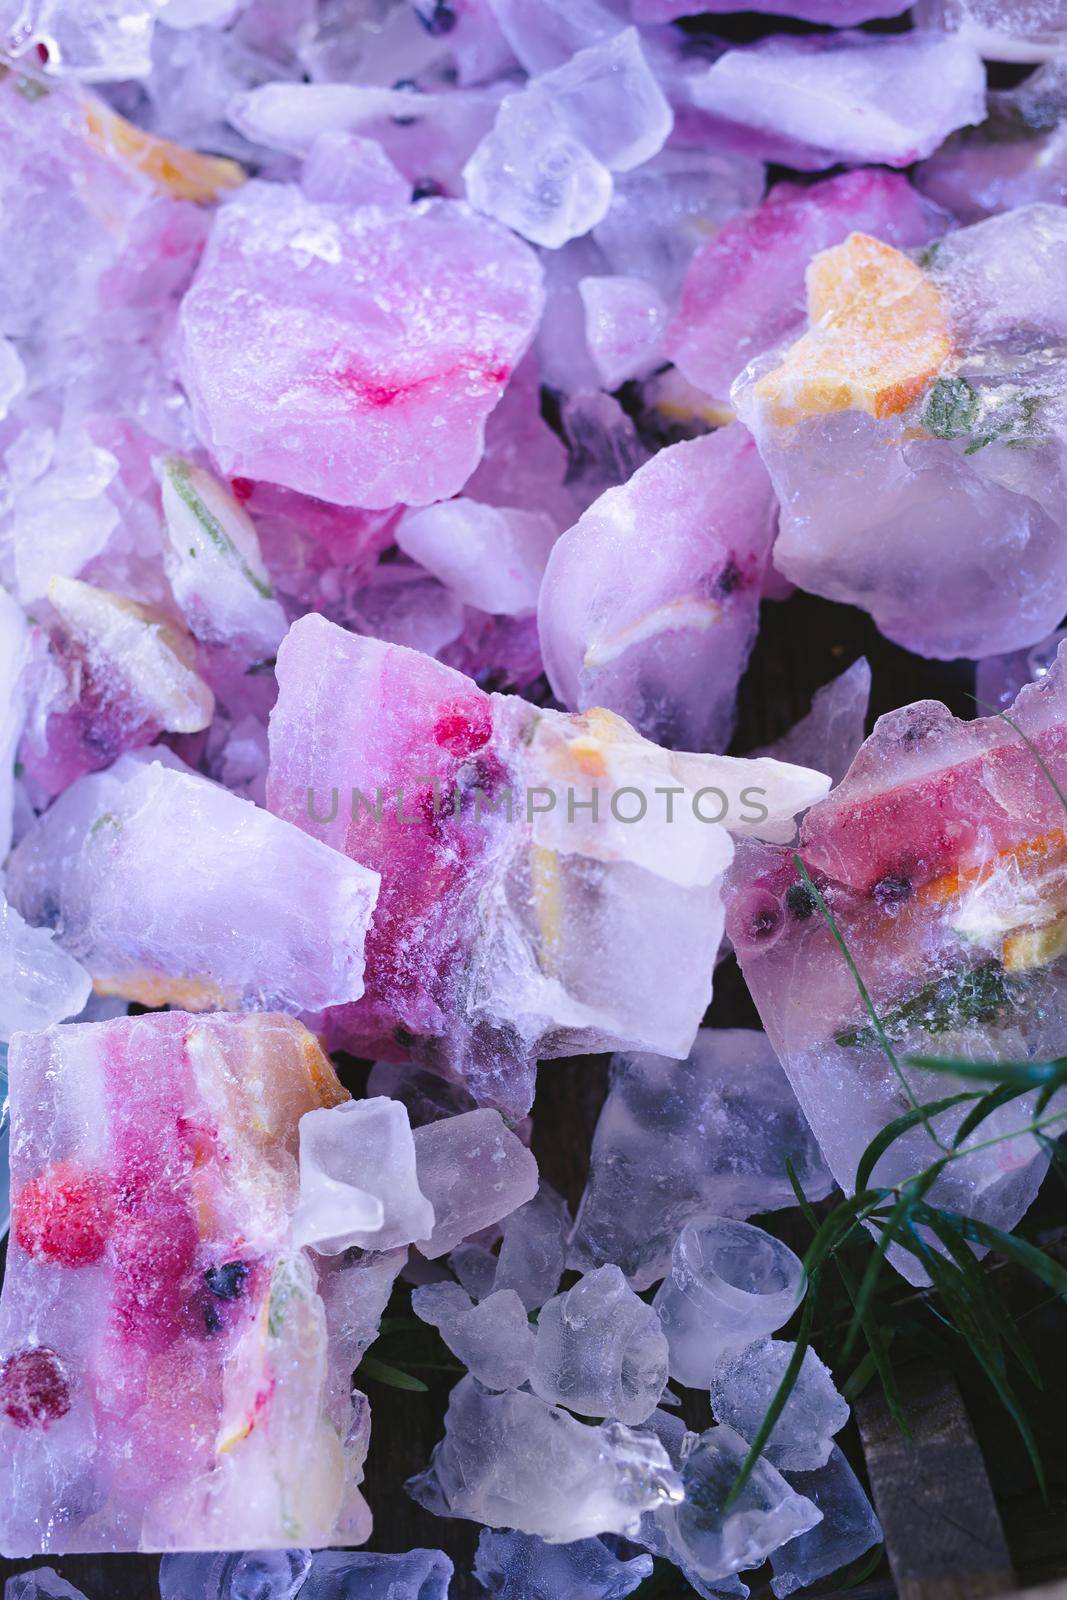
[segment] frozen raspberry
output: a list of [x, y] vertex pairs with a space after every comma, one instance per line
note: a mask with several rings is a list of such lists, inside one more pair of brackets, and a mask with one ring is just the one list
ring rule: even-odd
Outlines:
[[70, 1385], [63, 1365], [54, 1350], [41, 1346], [19, 1350], [8, 1357], [0, 1368], [0, 1409], [18, 1428], [45, 1427], [65, 1416], [70, 1409]]
[[465, 703], [458, 702], [443, 713], [434, 724], [433, 736], [435, 743], [457, 758], [464, 759], [483, 747], [492, 736], [492, 718], [488, 702], [473, 701]]
[[73, 1268], [89, 1265], [101, 1258], [110, 1228], [111, 1206], [108, 1185], [98, 1174], [81, 1172], [67, 1163], [59, 1163], [28, 1182], [19, 1192], [13, 1203], [13, 1232], [16, 1243], [35, 1259]]

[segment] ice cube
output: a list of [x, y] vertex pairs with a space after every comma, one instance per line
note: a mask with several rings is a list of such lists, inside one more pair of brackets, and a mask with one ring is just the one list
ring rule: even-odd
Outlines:
[[[833, 1435], [845, 1426], [850, 1414], [848, 1405], [835, 1387], [830, 1373], [811, 1347], [806, 1350], [793, 1388], [761, 1454], [782, 1472], [808, 1471], [825, 1466], [833, 1447]], [[711, 1403], [716, 1418], [752, 1442], [779, 1387], [796, 1348], [791, 1341], [761, 1339], [725, 1358], [716, 1368], [711, 1379]]]
[[653, 1301], [669, 1344], [669, 1375], [688, 1387], [708, 1388], [718, 1364], [755, 1340], [784, 1326], [804, 1296], [805, 1282], [802, 1264], [787, 1246], [763, 1230], [745, 1222], [719, 1217], [705, 1217], [686, 1223], [674, 1245], [670, 1275], [663, 1281]]
[[668, 1354], [666, 1340], [657, 1313], [635, 1294], [616, 1265], [605, 1265], [585, 1274], [575, 1285], [547, 1302], [539, 1313], [530, 1382], [533, 1391], [551, 1404], [563, 1405], [583, 1416], [616, 1418], [634, 1427], [644, 1421], [658, 1405], [666, 1382]]

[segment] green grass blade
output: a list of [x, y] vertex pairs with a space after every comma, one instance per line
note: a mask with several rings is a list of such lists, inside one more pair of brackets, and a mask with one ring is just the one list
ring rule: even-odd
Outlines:
[[356, 1373], [357, 1379], [366, 1378], [400, 1390], [424, 1393], [429, 1391], [427, 1385], [417, 1378], [374, 1357], [365, 1356]]
[[960, 1149], [968, 1137], [994, 1112], [1029, 1091], [1024, 1088], [1003, 1084], [982, 1095], [975, 1106], [962, 1120], [953, 1138], [953, 1150]]
[[805, 1353], [809, 1348], [818, 1292], [819, 1274], [817, 1270], [809, 1280], [807, 1296], [791, 1359], [754, 1437], [746, 1457], [724, 1503], [724, 1513], [728, 1512], [737, 1502], [785, 1406], [799, 1376]]
[[1046, 1062], [1018, 1062], [976, 1061], [953, 1058], [922, 1056], [908, 1056], [908, 1064], [922, 1070], [954, 1076], [962, 1080], [987, 1083], [994, 1086], [1011, 1085], [1021, 1090], [1042, 1089], [1051, 1084], [1054, 1089], [1067, 1082], [1067, 1059], [1061, 1058]]
[[[799, 854], [794, 852], [794, 865], [842, 953], [869, 1017], [875, 1033], [914, 1111], [919, 1111], [919, 1102], [897, 1058], [849, 948], [824, 898], [813, 882]], [[939, 1148], [943, 1148], [929, 1121], [920, 1117], [931, 1139]]]
[[877, 1163], [894, 1142], [918, 1125], [945, 1111], [965, 1102], [981, 1098], [976, 1091], [963, 1091], [953, 1095], [920, 1105], [896, 1118], [882, 1128], [866, 1147], [858, 1163], [854, 1187], [858, 1191], [866, 1188]]
[[935, 1220], [949, 1226], [963, 1239], [982, 1244], [1015, 1262], [1043, 1282], [1058, 1295], [1067, 1297], [1067, 1269], [1038, 1247], [1019, 1237], [977, 1219], [923, 1205], [919, 1208], [918, 1217], [932, 1227]]

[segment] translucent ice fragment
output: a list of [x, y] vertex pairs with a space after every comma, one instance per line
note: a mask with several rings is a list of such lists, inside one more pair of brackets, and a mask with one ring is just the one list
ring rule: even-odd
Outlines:
[[411, 184], [398, 170], [377, 140], [338, 130], [326, 130], [315, 138], [302, 166], [300, 180], [302, 189], [309, 200], [354, 205], [380, 204], [392, 206], [407, 204], [411, 197]]
[[503, 100], [493, 130], [481, 141], [464, 169], [465, 193], [474, 209], [503, 223], [532, 242], [553, 250], [584, 234], [607, 214], [612, 194], [612, 174], [570, 131], [553, 100], [528, 88]]
[[646, 60], [636, 28], [626, 28], [605, 41], [581, 50], [558, 68], [534, 80], [534, 92], [549, 97], [574, 137], [612, 172], [628, 172], [649, 160], [661, 149], [674, 124], [670, 107]]
[[814, 254], [844, 240], [855, 229], [902, 247], [926, 245], [947, 222], [911, 186], [906, 176], [881, 170], [860, 169], [800, 187], [789, 182], [774, 185], [764, 202], [730, 219], [695, 251], [686, 276], [680, 307], [666, 333], [666, 352], [692, 384], [725, 403], [734, 380], [749, 361], [805, 322], [805, 269]]
[[593, 229], [593, 237], [612, 273], [632, 276], [655, 288], [669, 306], [674, 307], [691, 257], [707, 241], [709, 227], [715, 232], [742, 208], [757, 205], [764, 191], [763, 163], [740, 154], [668, 146], [640, 167], [615, 177], [613, 199], [606, 217]]
[[4, 1600], [87, 1600], [82, 1592], [62, 1578], [50, 1567], [41, 1567], [13, 1575], [7, 1581], [4, 1591]]
[[675, 1243], [670, 1274], [659, 1287], [653, 1302], [668, 1339], [670, 1375], [688, 1387], [708, 1388], [717, 1365], [746, 1345], [779, 1329], [792, 1315], [803, 1296], [805, 1283], [802, 1264], [789, 1248], [764, 1230], [742, 1221], [707, 1217], [687, 1223]]
[[902, 167], [931, 153], [953, 129], [981, 121], [985, 111], [985, 74], [978, 51], [961, 36], [910, 33], [892, 36], [857, 33], [841, 33], [809, 37], [773, 36], [745, 49], [729, 50], [690, 86], [693, 100], [701, 108], [758, 134], [761, 152], [804, 170], [815, 170], [843, 160]]
[[1061, 54], [1067, 42], [1067, 9], [1062, 0], [919, 0], [916, 9], [916, 24], [921, 27], [956, 32], [979, 50], [983, 57], [996, 61], [1023, 62], [1043, 61]]
[[620, 7], [600, 0], [489, 0], [490, 9], [523, 68], [532, 75], [546, 72], [567, 62], [579, 51], [612, 38], [621, 31]]
[[1047, 675], [1056, 659], [1060, 645], [1067, 636], [1067, 630], [1058, 629], [1029, 649], [1000, 656], [987, 657], [976, 664], [975, 696], [979, 712], [985, 714], [1009, 709], [1024, 685]]
[[486, 505], [459, 497], [404, 514], [396, 527], [396, 540], [400, 548], [448, 587], [465, 604], [488, 613], [521, 616], [533, 613], [548, 556], [558, 534], [553, 520], [542, 512]]
[[581, 279], [579, 287], [586, 313], [586, 340], [593, 361], [605, 389], [615, 389], [627, 380], [642, 376], [660, 359], [662, 335], [667, 321], [667, 309], [657, 288], [639, 278], [606, 275]]
[[528, 1312], [537, 1309], [555, 1292], [564, 1266], [564, 1241], [570, 1225], [570, 1218], [564, 1199], [542, 1180], [534, 1197], [508, 1215], [502, 1222], [502, 1238], [493, 1279], [494, 1289], [515, 1289]]
[[310, 1570], [312, 1555], [309, 1549], [291, 1549], [229, 1553], [186, 1553], [165, 1555], [160, 1562], [159, 1580], [161, 1600], [229, 1600], [294, 1600]]
[[431, 1238], [419, 1244], [423, 1254], [432, 1259], [445, 1255], [464, 1239], [504, 1217], [531, 1198], [537, 1187], [537, 1167], [533, 1156], [505, 1125], [498, 1111], [484, 1108], [422, 1126], [414, 1131], [418, 1184], [433, 1207], [435, 1221]]
[[627, 172], [654, 156], [664, 143], [673, 123], [671, 109], [644, 57], [636, 29], [631, 28], [578, 52], [565, 64], [532, 80], [522, 91], [504, 98], [494, 127], [477, 148], [464, 171], [468, 199], [478, 209], [497, 218], [536, 243], [552, 249], [586, 233], [607, 214], [612, 194], [612, 172]]
[[238, 501], [212, 474], [179, 456], [162, 459], [158, 467], [169, 549], [165, 561], [170, 587], [192, 633], [204, 641], [241, 649], [257, 659], [273, 657], [288, 625], [280, 603], [274, 598], [253, 522]]
[[434, 1208], [418, 1188], [415, 1148], [406, 1108], [396, 1100], [375, 1097], [306, 1113], [300, 1124], [300, 1200], [293, 1222], [294, 1242], [333, 1256], [353, 1247], [381, 1251], [429, 1238], [434, 1226]]
[[6, 900], [0, 899], [0, 1041], [7, 1042], [16, 1031], [32, 1031], [77, 1015], [88, 1001], [93, 982], [85, 969], [59, 946], [49, 929], [29, 926]]
[[651, 1434], [634, 1432], [618, 1422], [589, 1426], [527, 1392], [492, 1394], [481, 1390], [468, 1376], [451, 1392], [443, 1440], [436, 1446], [429, 1467], [406, 1487], [417, 1501], [436, 1514], [461, 1517], [541, 1537], [553, 1544], [566, 1544], [605, 1532], [636, 1533], [643, 1512], [679, 1500], [682, 1490], [664, 1449]]
[[396, 1554], [347, 1551], [318, 1551], [313, 1557], [310, 1573], [300, 1594], [300, 1600], [361, 1600], [448, 1600], [449, 1583], [454, 1570], [452, 1561], [443, 1551], [417, 1548]]
[[540, 1312], [530, 1381], [533, 1391], [544, 1399], [589, 1417], [613, 1417], [632, 1426], [642, 1423], [658, 1405], [667, 1377], [668, 1346], [657, 1313], [634, 1293], [617, 1266], [606, 1265], [584, 1275], [573, 1287], [545, 1303]]
[[214, 695], [196, 671], [189, 637], [160, 615], [125, 598], [72, 578], [56, 576], [50, 581], [47, 599], [59, 617], [67, 636], [86, 653], [88, 672], [120, 703], [125, 716], [143, 721], [156, 730], [179, 733], [200, 731], [210, 723], [214, 710]]
[[[168, 751], [169, 762], [124, 755], [109, 771], [82, 778], [64, 793], [27, 833], [10, 859], [8, 893], [15, 908], [32, 923], [53, 923], [62, 946], [88, 968], [100, 992], [116, 993], [154, 1007], [168, 1002], [198, 1009], [239, 1005], [313, 1011], [363, 993], [363, 943], [376, 902], [377, 876], [220, 786], [183, 768]], [[164, 866], [181, 863], [174, 876]]]
[[0, 1542], [6, 1553], [289, 1546], [365, 1538], [370, 1526], [357, 1487], [367, 1436], [351, 1397], [351, 1366], [337, 1372], [337, 1341], [311, 1257], [291, 1246], [290, 1223], [297, 1196], [297, 1126], [303, 1112], [345, 1099], [328, 1058], [298, 1022], [279, 1015], [195, 1017], [173, 1011], [18, 1034], [9, 1057], [13, 1136], [12, 1235], [0, 1308]]
[[412, 1291], [412, 1308], [419, 1317], [437, 1327], [445, 1343], [482, 1386], [497, 1391], [520, 1388], [530, 1376], [535, 1337], [522, 1302], [513, 1290], [497, 1290], [476, 1304], [455, 1282], [429, 1284]]
[[711, 1583], [761, 1564], [771, 1552], [817, 1525], [821, 1512], [761, 1456], [739, 1497], [729, 1509], [725, 1504], [749, 1449], [746, 1440], [726, 1425], [719, 1425], [686, 1442], [681, 1469], [684, 1497], [680, 1503], [658, 1510], [655, 1519], [666, 1538], [668, 1555], [675, 1551], [687, 1568]]
[[201, 436], [224, 471], [265, 479], [341, 504], [380, 508], [396, 503], [423, 504], [457, 493], [480, 459], [485, 421], [532, 336], [541, 310], [541, 269], [526, 244], [454, 200], [430, 200], [402, 209], [317, 206], [291, 185], [251, 184], [217, 215], [196, 279], [181, 304], [181, 367]]
[[766, 1035], [748, 1030], [700, 1029], [692, 1053], [681, 1063], [652, 1055], [620, 1055], [613, 1059], [610, 1088], [594, 1134], [590, 1173], [569, 1248], [569, 1264], [579, 1269], [616, 1261], [638, 1290], [650, 1286], [669, 1271], [672, 1247], [685, 1224], [702, 1213], [741, 1218], [795, 1204], [785, 1162], [791, 1162], [806, 1195], [813, 1200], [826, 1195], [833, 1183], [791, 1086]]
[[860, 1483], [840, 1448], [834, 1445], [827, 1464], [815, 1470], [789, 1474], [789, 1482], [796, 1492], [810, 1500], [822, 1514], [821, 1522], [780, 1547], [772, 1554], [772, 1592], [781, 1600], [795, 1590], [807, 1587], [856, 1560], [881, 1539], [883, 1532]]
[[9, 29], [8, 44], [17, 54], [31, 44], [41, 53], [49, 72], [89, 82], [147, 77], [152, 67], [151, 50], [153, 31], [159, 7], [158, 0], [39, 0], [35, 3], [21, 6], [16, 24]]
[[[1046, 289], [1067, 256], [1067, 210], [1036, 204], [958, 230], [915, 260], [860, 232], [815, 257], [808, 268], [810, 330], [785, 350], [754, 361], [733, 387], [734, 404], [753, 431], [782, 507], [774, 564], [783, 575], [812, 592], [865, 607], [886, 635], [921, 654], [944, 658], [1002, 653], [1035, 643], [1062, 621], [1067, 562], [1058, 531], [1063, 515], [1059, 475], [1064, 397], [1062, 342], [1067, 332], [1062, 306]], [[1011, 600], [988, 581], [988, 572], [1010, 561]], [[1029, 329], [1022, 346], [1017, 339], [1020, 315]], [[918, 606], [919, 594], [935, 594], [937, 603]]]
[[[849, 1417], [849, 1406], [836, 1389], [829, 1371], [810, 1347], [805, 1352], [797, 1380], [762, 1452], [766, 1459], [784, 1473], [824, 1467], [831, 1453], [833, 1435], [845, 1425]], [[715, 1417], [752, 1441], [779, 1387], [796, 1347], [791, 1341], [760, 1339], [723, 1360], [711, 1376], [711, 1401]]]
[[479, 1537], [474, 1569], [476, 1578], [486, 1592], [503, 1600], [559, 1600], [565, 1595], [568, 1600], [625, 1600], [652, 1572], [652, 1557], [642, 1553], [624, 1560], [599, 1539], [584, 1539], [567, 1545], [550, 1544], [534, 1536], [514, 1532], [484, 1529]]
[[767, 475], [749, 433], [736, 426], [661, 450], [625, 484], [607, 490], [559, 540], [550, 556], [538, 606], [539, 630], [546, 670], [556, 696], [575, 711], [601, 705], [625, 717], [648, 738], [688, 749], [722, 749], [730, 738], [737, 685], [756, 634], [761, 583], [774, 537], [776, 508]]

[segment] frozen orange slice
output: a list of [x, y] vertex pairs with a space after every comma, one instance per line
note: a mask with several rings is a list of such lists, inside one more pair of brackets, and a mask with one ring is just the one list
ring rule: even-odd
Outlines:
[[109, 154], [141, 172], [161, 189], [178, 199], [204, 201], [213, 199], [222, 191], [236, 188], [246, 181], [246, 173], [239, 163], [226, 158], [205, 155], [143, 131], [113, 111], [103, 101], [86, 97], [85, 114], [90, 138]]
[[914, 262], [895, 248], [863, 233], [853, 233], [841, 244], [815, 255], [806, 274], [810, 328], [787, 352], [781, 364], [756, 383], [755, 395], [778, 425], [791, 425], [806, 417], [857, 409], [879, 418], [900, 414], [932, 381], [952, 349], [947, 313], [940, 290]]

